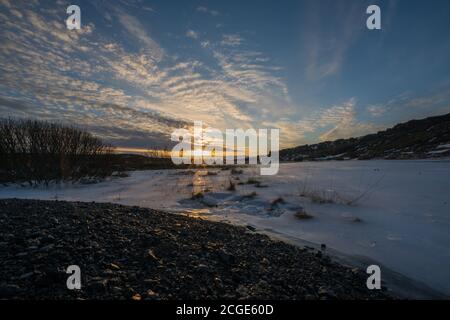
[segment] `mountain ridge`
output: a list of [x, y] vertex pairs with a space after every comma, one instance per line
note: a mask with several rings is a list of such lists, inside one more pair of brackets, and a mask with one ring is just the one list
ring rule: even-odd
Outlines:
[[416, 119], [401, 123], [382, 131], [355, 138], [340, 139], [333, 141], [327, 141], [315, 144], [299, 146], [280, 150], [280, 161], [334, 160], [345, 160], [356, 159], [360, 160], [373, 159], [419, 159], [434, 158], [450, 156], [450, 113], [444, 115], [429, 117], [417, 120]]

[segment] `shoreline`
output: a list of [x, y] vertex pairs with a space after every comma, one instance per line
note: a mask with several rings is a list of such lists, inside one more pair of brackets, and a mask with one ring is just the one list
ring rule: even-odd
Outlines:
[[[329, 165], [324, 162], [311, 162], [304, 167], [297, 163], [287, 164], [281, 167], [280, 178], [262, 181], [270, 187], [261, 189], [246, 185], [238, 186], [237, 191], [227, 193], [228, 197], [235, 197], [230, 201], [222, 199], [230, 171], [219, 170], [210, 176], [201, 170], [194, 175], [178, 174], [184, 170], [168, 170], [133, 172], [130, 176], [92, 185], [72, 185], [45, 187], [5, 187], [0, 190], [3, 198], [40, 199], [44, 200], [91, 201], [137, 206], [174, 213], [190, 212], [192, 216], [215, 220], [238, 225], [251, 225], [260, 230], [275, 233], [285, 241], [293, 240], [301, 245], [315, 247], [311, 243], [326, 244], [328, 254], [334, 249], [333, 256], [342, 257], [348, 265], [354, 266], [376, 264], [383, 266], [382, 277], [391, 286], [400, 286], [399, 295], [408, 298], [448, 297], [448, 279], [444, 271], [448, 262], [438, 239], [447, 239], [446, 227], [447, 217], [445, 213], [446, 199], [441, 197], [436, 185], [447, 185], [448, 167], [436, 161], [424, 161], [419, 165], [413, 165], [418, 161], [378, 161], [365, 160], [361, 161], [334, 161]], [[313, 204], [306, 198], [296, 198], [291, 187], [297, 181], [307, 181], [313, 186], [327, 188], [330, 174], [335, 189], [345, 194], [353, 186], [357, 186], [360, 172], [366, 171], [366, 181], [371, 181], [371, 176], [379, 173], [379, 169], [387, 174], [386, 185], [371, 196], [369, 200], [352, 207], [335, 204]], [[208, 199], [217, 199], [218, 207], [210, 207], [198, 202], [189, 200], [196, 187], [191, 187], [193, 182], [208, 189]], [[283, 215], [275, 219], [264, 215], [265, 206], [276, 196], [282, 196], [287, 202], [286, 206], [282, 205]], [[292, 205], [300, 205], [313, 215], [315, 219], [298, 221], [289, 210]], [[254, 202], [248, 200], [239, 205], [236, 200], [254, 191], [258, 194]], [[429, 197], [423, 198], [421, 185], [413, 182], [422, 181], [427, 187]], [[243, 181], [252, 177], [252, 170], [236, 175]], [[352, 223], [349, 217], [358, 217], [362, 219], [361, 223]], [[383, 200], [397, 198], [385, 206]], [[288, 183], [283, 187], [285, 175]], [[408, 229], [402, 227], [407, 220]], [[393, 162], [402, 164], [391, 167]], [[304, 177], [311, 174], [315, 179]], [[423, 272], [425, 267], [432, 272]], [[421, 240], [427, 238], [426, 244]], [[407, 259], [410, 263], [404, 264]]]
[[[417, 299], [421, 300], [446, 299], [450, 299], [450, 297], [444, 293], [434, 289], [421, 282], [412, 279], [383, 265], [384, 264], [366, 256], [351, 255], [343, 253], [337, 250], [327, 247], [326, 252], [333, 260], [343, 265], [355, 268], [361, 268], [364, 272], [364, 268], [372, 264], [379, 265], [382, 270], [382, 284], [385, 284], [391, 294], [402, 299]], [[278, 233], [273, 230], [261, 230], [260, 232], [267, 235], [272, 238], [288, 243], [299, 246], [305, 246], [313, 248], [317, 250], [320, 248], [320, 244], [298, 238], [292, 237]]]
[[[342, 265], [352, 268], [358, 268], [365, 272], [365, 268], [371, 264], [379, 265], [382, 270], [382, 284], [386, 286], [389, 293], [396, 297], [403, 299], [417, 299], [421, 300], [446, 299], [450, 299], [450, 297], [444, 293], [430, 287], [425, 284], [410, 278], [385, 266], [380, 262], [367, 256], [346, 254], [335, 249], [327, 247], [322, 251], [326, 254], [334, 261]], [[321, 244], [296, 237], [284, 234], [272, 229], [256, 229], [252, 232], [265, 235], [276, 241], [281, 241], [295, 246], [321, 251]], [[245, 224], [240, 224], [217, 216], [210, 220], [208, 215], [202, 215], [201, 219], [229, 224], [246, 228]], [[185, 215], [179, 211], [173, 214]]]

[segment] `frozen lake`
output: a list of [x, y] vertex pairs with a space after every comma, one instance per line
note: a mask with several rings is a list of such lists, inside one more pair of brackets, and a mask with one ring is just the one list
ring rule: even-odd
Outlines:
[[[450, 161], [394, 161], [372, 160], [368, 161], [345, 161], [311, 162], [282, 164], [277, 176], [259, 176], [259, 168], [244, 168], [243, 172], [210, 168], [202, 170], [169, 170], [132, 172], [128, 178], [115, 178], [98, 184], [42, 188], [35, 188], [12, 186], [0, 187], [0, 198], [23, 198], [107, 202], [142, 206], [239, 224], [251, 225], [262, 231], [299, 243], [308, 242], [327, 245], [327, 250], [334, 250], [345, 255], [374, 261], [384, 267], [450, 296]], [[299, 212], [305, 212], [312, 218], [300, 219], [295, 215]], [[229, 191], [230, 179], [235, 186], [236, 191]], [[203, 197], [192, 199], [192, 195], [202, 192]]]

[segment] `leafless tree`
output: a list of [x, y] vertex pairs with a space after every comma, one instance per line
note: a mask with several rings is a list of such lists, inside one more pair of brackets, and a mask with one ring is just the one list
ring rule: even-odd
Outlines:
[[51, 181], [78, 181], [84, 178], [103, 178], [113, 173], [110, 159], [113, 149], [112, 147], [90, 133], [73, 127], [44, 121], [16, 119], [0, 119], [0, 182], [27, 182], [31, 184], [43, 183], [47, 184]]

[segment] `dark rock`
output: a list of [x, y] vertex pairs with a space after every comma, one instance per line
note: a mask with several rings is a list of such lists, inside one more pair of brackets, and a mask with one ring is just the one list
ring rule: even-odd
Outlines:
[[[365, 274], [360, 271], [353, 273], [351, 269], [333, 262], [320, 251], [298, 247], [279, 241], [273, 241], [265, 235], [247, 232], [257, 230], [252, 225], [244, 228], [216, 222], [195, 219], [148, 209], [101, 203], [64, 202], [8, 199], [0, 201], [0, 298], [13, 299], [141, 299], [332, 299], [384, 299], [390, 297], [384, 292], [367, 290]], [[66, 271], [67, 267], [74, 264], [80, 266], [82, 290], [68, 290], [66, 286], [68, 275]]]
[[21, 288], [19, 286], [12, 284], [8, 284], [6, 285], [0, 285], [0, 298], [4, 299], [6, 298], [10, 298], [15, 296], [21, 292]]
[[218, 256], [221, 261], [226, 264], [230, 264], [234, 263], [235, 259], [236, 258], [232, 255], [222, 250], [218, 252]]

